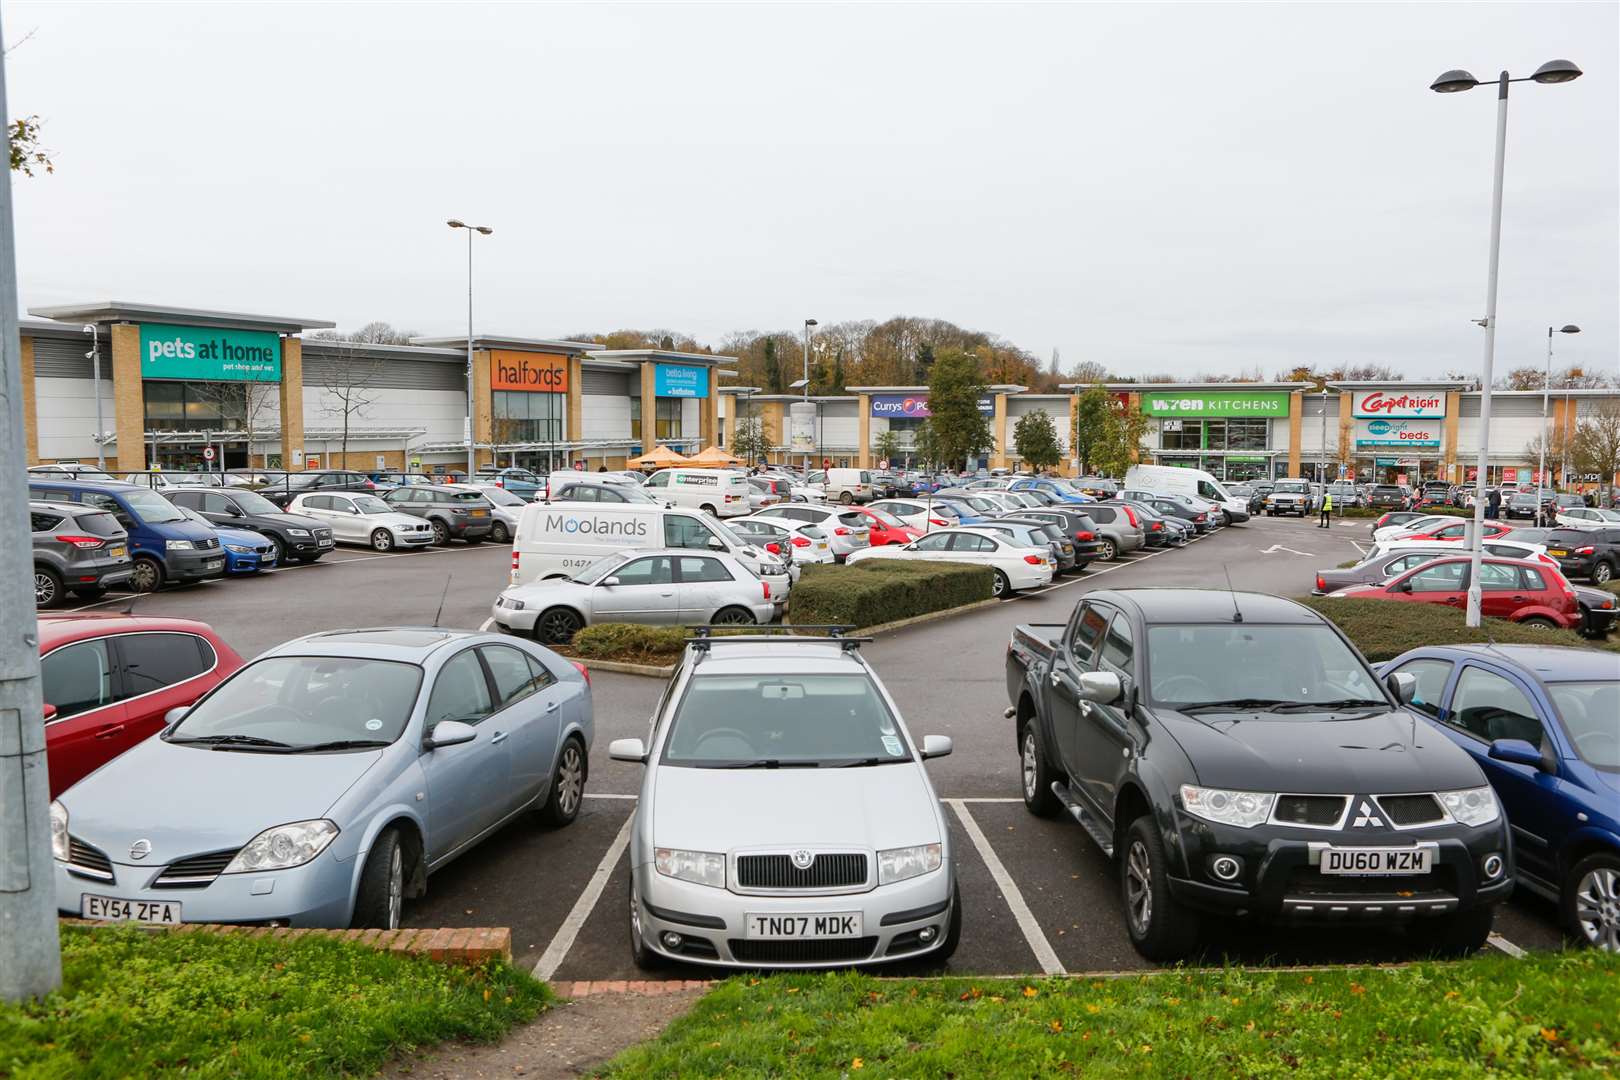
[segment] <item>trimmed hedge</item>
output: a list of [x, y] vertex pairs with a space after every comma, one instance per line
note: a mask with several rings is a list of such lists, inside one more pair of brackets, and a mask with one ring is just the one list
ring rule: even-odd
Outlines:
[[805, 567], [800, 581], [794, 586], [790, 598], [792, 622], [799, 624], [838, 624], [863, 628], [991, 599], [994, 573], [986, 567], [960, 563], [874, 559], [849, 565], [813, 564]]
[[1467, 644], [1478, 643], [1556, 645], [1603, 649], [1620, 652], [1620, 643], [1596, 642], [1581, 637], [1573, 631], [1536, 629], [1501, 619], [1487, 618], [1479, 629], [1466, 628], [1464, 612], [1446, 605], [1331, 597], [1299, 597], [1298, 601], [1330, 619], [1344, 631], [1371, 663], [1382, 663], [1416, 647], [1437, 644]]
[[583, 659], [614, 660], [663, 664], [671, 662], [681, 653], [689, 633], [684, 627], [659, 626], [627, 623], [603, 623], [589, 626], [577, 631], [571, 643], [571, 651]]

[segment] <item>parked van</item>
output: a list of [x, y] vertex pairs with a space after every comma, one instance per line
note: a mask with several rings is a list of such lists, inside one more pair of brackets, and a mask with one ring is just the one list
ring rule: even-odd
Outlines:
[[649, 478], [645, 486], [646, 494], [666, 499], [675, 506], [701, 510], [716, 517], [744, 516], [751, 513], [750, 488], [746, 481], [746, 474], [740, 470], [677, 467], [657, 471]]
[[1210, 473], [1202, 470], [1172, 466], [1134, 465], [1127, 470], [1124, 483], [1125, 489], [1146, 491], [1158, 494], [1182, 494], [1196, 496], [1216, 503], [1225, 515], [1227, 524], [1246, 522], [1250, 516], [1248, 500], [1234, 495]]
[[510, 584], [520, 585], [547, 578], [570, 577], [604, 556], [631, 549], [689, 548], [727, 552], [766, 582], [771, 600], [779, 609], [786, 601], [790, 583], [788, 564], [730, 529], [724, 523], [702, 511], [666, 507], [651, 503], [531, 503], [523, 508], [514, 540]]
[[98, 482], [30, 477], [30, 499], [77, 503], [110, 512], [128, 534], [128, 550], [133, 562], [130, 584], [135, 591], [148, 592], [168, 583], [190, 582], [221, 577], [225, 571], [225, 555], [215, 529], [192, 521], [160, 493], [149, 488], [121, 482]]
[[851, 468], [834, 468], [825, 470], [818, 470], [807, 474], [807, 483], [822, 488], [824, 500], [846, 504], [870, 502], [875, 496], [872, 470]]

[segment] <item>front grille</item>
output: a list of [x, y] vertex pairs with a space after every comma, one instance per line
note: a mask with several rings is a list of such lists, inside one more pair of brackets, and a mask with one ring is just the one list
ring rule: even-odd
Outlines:
[[788, 854], [740, 855], [737, 861], [737, 874], [739, 886], [746, 888], [786, 890], [861, 886], [867, 882], [867, 856], [859, 853], [818, 853], [809, 867], [802, 870], [794, 866]]
[[1388, 795], [1376, 797], [1376, 801], [1394, 826], [1412, 826], [1441, 821], [1444, 817], [1444, 813], [1438, 801], [1430, 794]]
[[112, 865], [109, 858], [98, 849], [70, 836], [69, 865], [70, 869], [84, 874], [103, 878], [109, 881], [113, 879]]
[[1290, 873], [1285, 890], [1286, 898], [1293, 899], [1328, 901], [1334, 898], [1390, 898], [1392, 903], [1434, 899], [1438, 897], [1456, 895], [1455, 871], [1449, 866], [1437, 865], [1430, 874], [1381, 877], [1338, 876], [1321, 874], [1316, 866], [1294, 867]]
[[1346, 802], [1346, 797], [1334, 795], [1280, 795], [1272, 815], [1275, 823], [1324, 827], [1334, 825], [1341, 819]]
[[217, 550], [220, 546], [220, 540], [216, 537], [211, 537], [203, 540], [196, 541], [196, 547], [200, 549], [209, 550]]
[[877, 939], [874, 935], [860, 938], [809, 940], [763, 940], [729, 939], [728, 943], [735, 959], [744, 963], [781, 964], [812, 963], [855, 963], [871, 958]]
[[232, 860], [237, 852], [233, 849], [190, 857], [168, 864], [152, 883], [153, 888], [172, 888], [203, 887], [212, 882]]

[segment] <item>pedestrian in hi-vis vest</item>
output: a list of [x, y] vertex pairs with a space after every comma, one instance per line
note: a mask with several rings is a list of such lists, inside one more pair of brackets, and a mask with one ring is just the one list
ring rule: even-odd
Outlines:
[[1324, 491], [1323, 499], [1321, 507], [1319, 528], [1330, 528], [1333, 504], [1331, 492]]

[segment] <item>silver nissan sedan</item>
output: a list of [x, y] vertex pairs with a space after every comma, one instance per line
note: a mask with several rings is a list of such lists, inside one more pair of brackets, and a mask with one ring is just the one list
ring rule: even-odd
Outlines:
[[497, 636], [424, 627], [320, 632], [282, 644], [247, 664], [188, 709], [171, 710], [168, 727], [71, 787], [50, 807], [59, 912], [87, 918], [158, 923], [203, 922], [312, 927], [397, 928], [404, 899], [425, 893], [428, 876], [522, 813], [554, 826], [570, 824], [580, 811], [593, 732], [591, 688], [582, 668], [538, 645]]
[[729, 967], [824, 968], [925, 957], [942, 960], [953, 954], [961, 933], [962, 909], [946, 820], [922, 762], [951, 752], [951, 739], [936, 735], [914, 743], [892, 700], [858, 651], [859, 639], [704, 635], [689, 645], [645, 744], [639, 739], [614, 740], [610, 757], [647, 764], [631, 831], [629, 917], [632, 958], [641, 969], [655, 969], [670, 960]]

